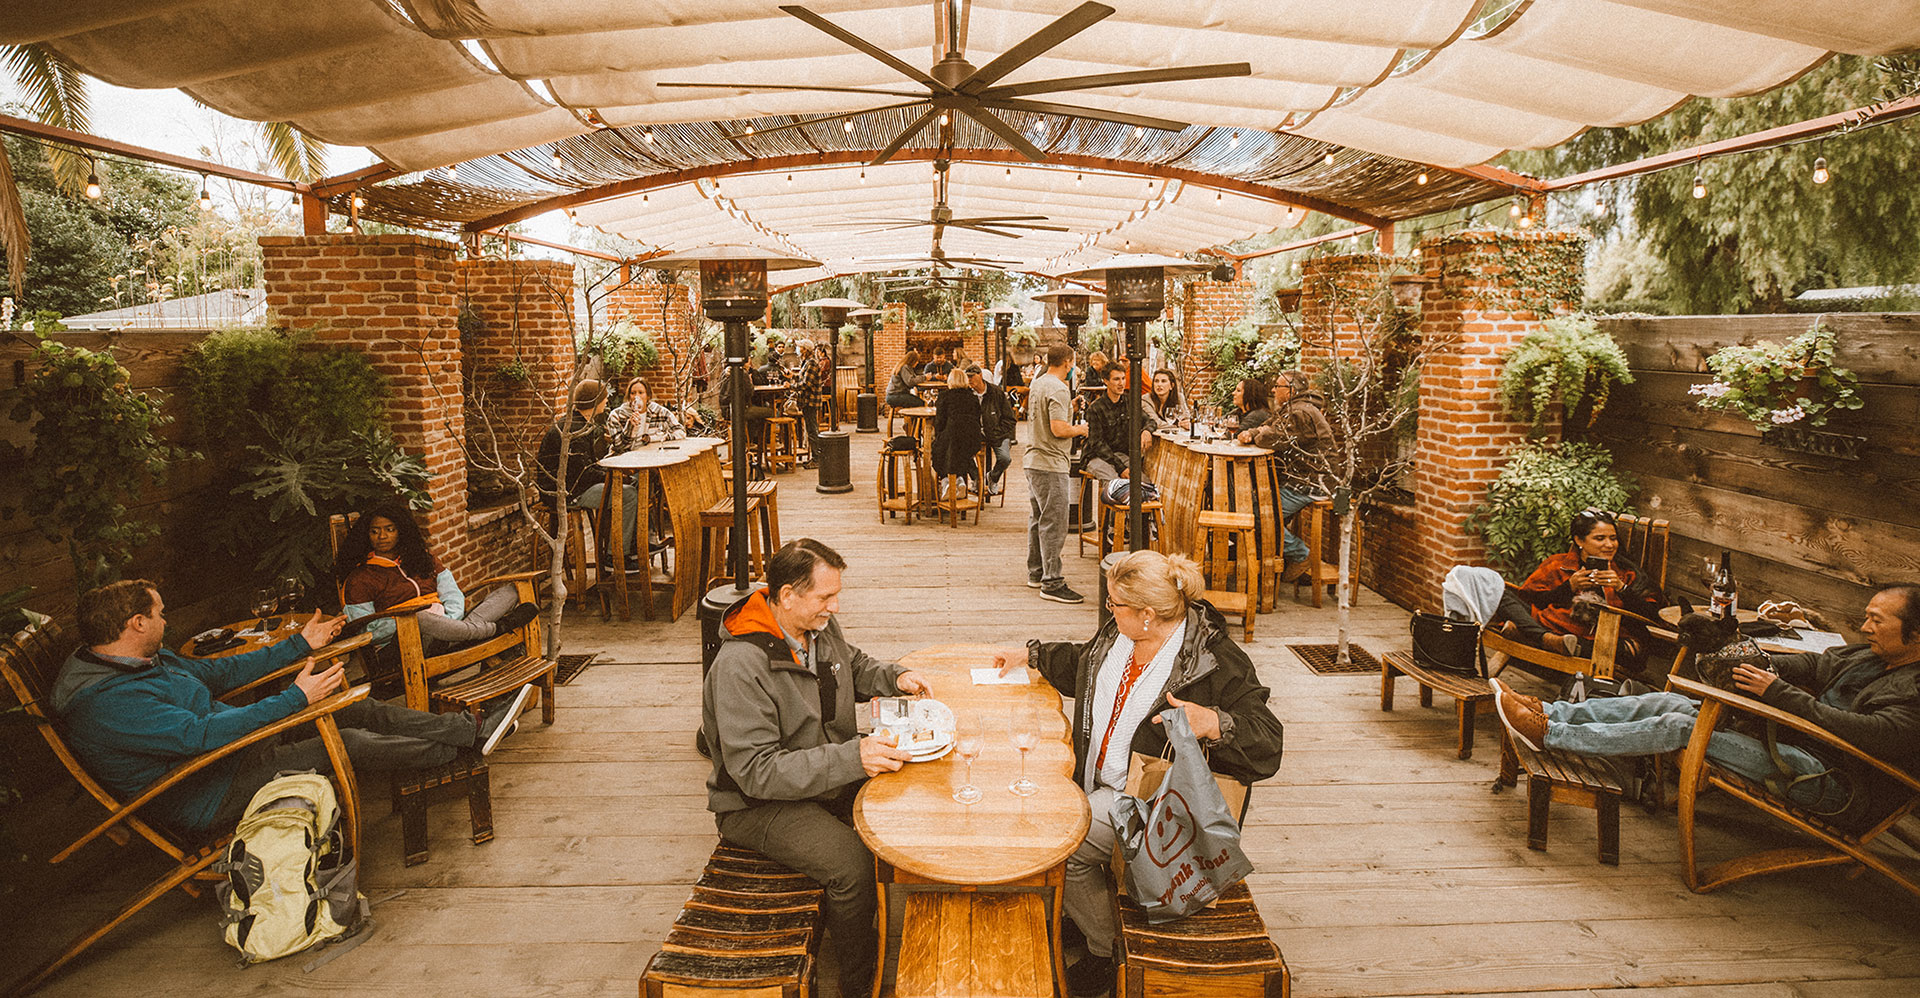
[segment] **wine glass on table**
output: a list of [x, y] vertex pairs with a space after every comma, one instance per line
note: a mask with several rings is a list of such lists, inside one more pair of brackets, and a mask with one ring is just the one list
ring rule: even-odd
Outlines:
[[279, 605], [280, 595], [278, 591], [271, 587], [263, 587], [254, 591], [249, 605], [250, 611], [255, 618], [266, 618], [275, 614]]
[[1009, 721], [1009, 734], [1012, 745], [1020, 754], [1020, 777], [1007, 788], [1014, 796], [1024, 797], [1033, 795], [1038, 789], [1036, 784], [1027, 778], [1025, 771], [1027, 755], [1037, 745], [1038, 733], [1031, 713], [1016, 711], [1011, 714]]
[[984, 737], [977, 727], [968, 722], [956, 734], [956, 751], [965, 765], [965, 778], [962, 785], [952, 795], [952, 799], [964, 805], [974, 805], [984, 798], [983, 792], [971, 782], [971, 764], [983, 753]]

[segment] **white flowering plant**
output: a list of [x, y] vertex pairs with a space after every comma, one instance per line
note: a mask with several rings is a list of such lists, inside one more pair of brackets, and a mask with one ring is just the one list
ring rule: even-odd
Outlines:
[[1699, 407], [1737, 412], [1762, 429], [1795, 424], [1823, 427], [1831, 413], [1840, 410], [1857, 410], [1863, 406], [1854, 372], [1835, 365], [1836, 334], [1823, 322], [1816, 322], [1808, 331], [1782, 345], [1771, 341], [1724, 347], [1708, 358], [1707, 365], [1715, 376], [1713, 381], [1695, 384], [1688, 389]]

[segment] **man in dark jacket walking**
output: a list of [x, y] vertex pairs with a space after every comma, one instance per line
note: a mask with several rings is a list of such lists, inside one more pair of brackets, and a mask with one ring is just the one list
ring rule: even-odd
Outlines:
[[850, 824], [853, 801], [865, 779], [899, 770], [911, 754], [884, 731], [862, 738], [856, 728], [855, 697], [927, 694], [928, 686], [915, 673], [873, 659], [846, 641], [835, 618], [845, 560], [821, 542], [805, 538], [786, 544], [769, 560], [766, 587], [741, 601], [723, 615], [723, 642], [704, 681], [702, 733], [714, 752], [708, 781], [709, 804], [722, 838], [757, 851], [820, 882], [826, 893], [825, 912], [839, 957], [840, 992], [847, 997], [869, 994], [877, 960], [876, 891], [872, 856]]
[[1003, 479], [1005, 472], [1011, 465], [1011, 447], [1015, 439], [1017, 422], [1013, 407], [1003, 388], [984, 379], [981, 368], [977, 364], [967, 367], [968, 384], [979, 401], [982, 425], [982, 441], [993, 452], [993, 460], [988, 473], [987, 492], [988, 497], [999, 495], [1003, 490]]

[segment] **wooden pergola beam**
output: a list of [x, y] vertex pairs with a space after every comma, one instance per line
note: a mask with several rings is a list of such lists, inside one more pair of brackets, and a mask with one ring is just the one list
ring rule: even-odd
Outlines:
[[[1233, 261], [1237, 267], [1245, 261], [1308, 248], [1326, 243], [1364, 235], [1370, 232], [1391, 232], [1390, 228], [1385, 230], [1374, 226], [1359, 226], [1352, 228], [1295, 241], [1287, 244], [1262, 249], [1243, 254], [1237, 254], [1218, 249], [1212, 249], [1205, 251]], [[1390, 239], [1389, 235], [1382, 237]]]
[[0, 130], [95, 152], [135, 159], [184, 170], [299, 194], [310, 193], [311, 186], [304, 183], [138, 146], [0, 113]]
[[498, 230], [481, 230], [478, 235], [495, 237], [510, 243], [518, 242], [566, 252], [578, 256], [587, 257], [624, 265], [630, 263], [632, 258], [623, 257], [594, 249], [573, 246], [529, 236]]

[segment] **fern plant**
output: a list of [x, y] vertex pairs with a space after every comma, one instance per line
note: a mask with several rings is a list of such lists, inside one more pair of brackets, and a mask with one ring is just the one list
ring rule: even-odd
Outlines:
[[1588, 316], [1578, 315], [1548, 319], [1542, 330], [1528, 336], [1507, 354], [1497, 391], [1506, 410], [1538, 427], [1547, 421], [1557, 401], [1568, 420], [1573, 421], [1584, 406], [1586, 415], [1582, 425], [1591, 426], [1605, 407], [1615, 386], [1635, 381], [1625, 355], [1618, 343]]
[[1571, 519], [1586, 508], [1622, 511], [1637, 488], [1630, 476], [1613, 470], [1612, 453], [1597, 445], [1583, 442], [1548, 443], [1534, 442], [1518, 446], [1466, 524], [1468, 530], [1484, 538], [1491, 563], [1512, 578], [1527, 575], [1546, 557], [1568, 549]]

